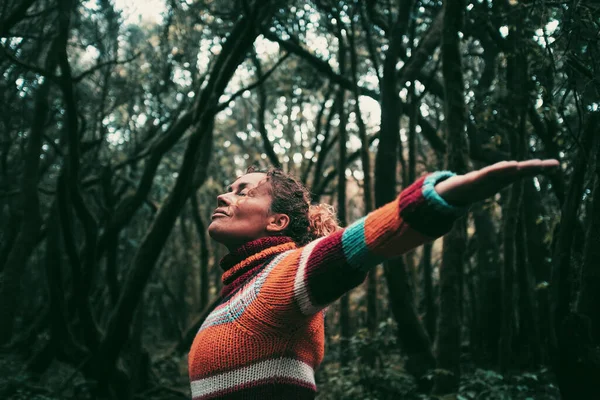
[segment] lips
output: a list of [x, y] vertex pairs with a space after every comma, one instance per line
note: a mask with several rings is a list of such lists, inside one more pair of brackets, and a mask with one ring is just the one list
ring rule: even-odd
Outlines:
[[216, 209], [213, 213], [212, 217], [213, 219], [219, 217], [228, 217], [229, 215], [222, 209]]

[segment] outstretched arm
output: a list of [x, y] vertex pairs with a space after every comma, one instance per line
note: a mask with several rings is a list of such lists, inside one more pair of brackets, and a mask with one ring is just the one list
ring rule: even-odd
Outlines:
[[558, 160], [543, 160], [535, 159], [520, 162], [514, 161], [505, 161], [494, 164], [479, 170], [472, 171], [464, 175], [457, 175], [449, 178], [439, 183], [435, 187], [435, 191], [447, 202], [454, 205], [468, 205], [485, 199], [494, 195], [507, 186], [524, 177], [536, 175], [552, 171], [558, 168], [559, 164]]
[[456, 218], [465, 214], [467, 205], [491, 196], [520, 178], [545, 172], [559, 166], [556, 160], [531, 160], [523, 162], [503, 162], [463, 175], [456, 175], [448, 171], [436, 172], [421, 178], [404, 190], [395, 201], [387, 204], [355, 222], [343, 230], [312, 242], [302, 248], [285, 255], [267, 268], [263, 287], [258, 288], [260, 301], [267, 302], [269, 308], [274, 311], [274, 318], [286, 316], [280, 323], [290, 322], [289, 317], [300, 317], [314, 314], [363, 281], [370, 268], [384, 260], [396, 257], [426, 242], [441, 236], [450, 230]]

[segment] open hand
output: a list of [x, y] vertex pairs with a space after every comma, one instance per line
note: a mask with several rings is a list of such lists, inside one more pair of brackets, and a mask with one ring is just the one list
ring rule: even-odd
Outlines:
[[464, 206], [491, 197], [507, 186], [522, 178], [550, 172], [559, 168], [559, 161], [552, 159], [544, 160], [534, 159], [525, 161], [504, 161], [496, 163], [479, 170], [472, 171], [464, 175], [460, 175], [454, 176], [436, 184], [435, 188], [436, 192], [450, 204], [458, 206]]

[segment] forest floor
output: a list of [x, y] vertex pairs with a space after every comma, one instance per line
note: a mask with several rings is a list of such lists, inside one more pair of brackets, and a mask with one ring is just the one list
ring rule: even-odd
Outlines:
[[[331, 362], [322, 366], [317, 374], [317, 382], [319, 389], [318, 400], [385, 400], [389, 399], [426, 400], [559, 400], [560, 396], [552, 374], [546, 367], [535, 371], [524, 371], [507, 376], [500, 375], [497, 371], [478, 369], [468, 365], [463, 366], [464, 371], [459, 392], [452, 395], [441, 397], [426, 396], [416, 392], [414, 382], [400, 367], [394, 367], [383, 370], [375, 371], [358, 362], [341, 369], [338, 364]], [[38, 377], [34, 377], [25, 372], [23, 359], [11, 354], [2, 354], [0, 358], [0, 400], [85, 400], [92, 399], [90, 392], [91, 386], [78, 371], [67, 365], [55, 361], [45, 373]], [[154, 365], [155, 387], [137, 395], [134, 398], [152, 400], [189, 399], [189, 385], [187, 375], [187, 362], [185, 357], [174, 357]]]

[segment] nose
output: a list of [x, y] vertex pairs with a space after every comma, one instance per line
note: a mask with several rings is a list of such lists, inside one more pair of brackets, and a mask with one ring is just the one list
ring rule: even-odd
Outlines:
[[227, 195], [227, 193], [225, 193], [217, 196], [217, 206], [219, 207], [223, 206], [227, 206], [231, 203]]

